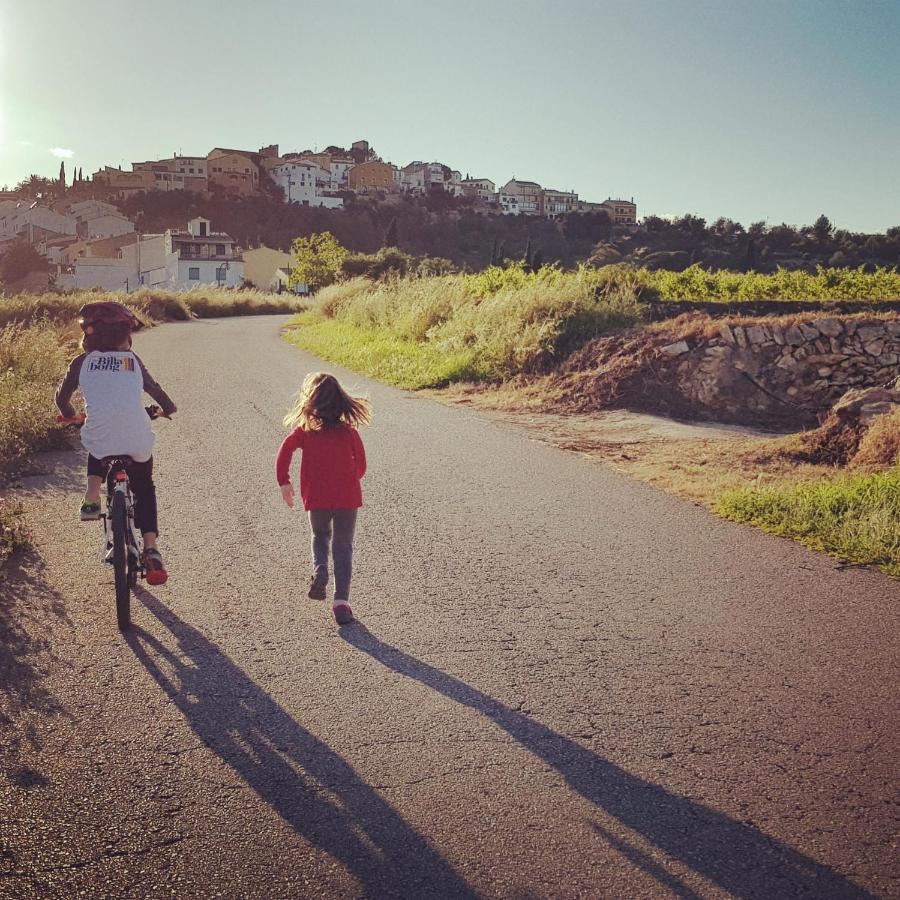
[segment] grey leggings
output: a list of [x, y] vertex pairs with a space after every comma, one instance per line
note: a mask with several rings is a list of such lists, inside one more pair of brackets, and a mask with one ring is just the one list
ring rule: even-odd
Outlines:
[[330, 546], [333, 555], [335, 586], [334, 601], [349, 601], [349, 592], [352, 573], [352, 547], [357, 513], [355, 509], [315, 509], [308, 512], [312, 535], [312, 554], [317, 576], [323, 576], [327, 582], [329, 551]]

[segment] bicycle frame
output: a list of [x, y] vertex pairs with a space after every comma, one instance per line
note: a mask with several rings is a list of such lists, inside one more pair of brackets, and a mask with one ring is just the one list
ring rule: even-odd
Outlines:
[[142, 545], [142, 539], [134, 523], [134, 503], [126, 470], [120, 460], [116, 460], [111, 466], [106, 480], [107, 484], [106, 512], [100, 514], [104, 524], [104, 532], [100, 552], [100, 560], [105, 561], [113, 542], [112, 525], [112, 509], [116, 492], [122, 494], [126, 513], [126, 531], [127, 551], [133, 562], [129, 568], [140, 574], [143, 574], [140, 549]]

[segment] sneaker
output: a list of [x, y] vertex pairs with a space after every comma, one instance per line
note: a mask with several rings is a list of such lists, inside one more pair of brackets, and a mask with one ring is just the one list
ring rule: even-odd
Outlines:
[[326, 587], [328, 579], [327, 571], [322, 567], [318, 567], [315, 573], [310, 580], [310, 586], [308, 592], [308, 598], [315, 600], [324, 600], [326, 597]]
[[345, 601], [336, 601], [333, 605], [332, 610], [337, 624], [342, 625], [348, 624], [353, 621], [353, 615], [350, 605]]
[[99, 502], [83, 500], [81, 504], [80, 509], [80, 521], [95, 521], [99, 520], [101, 512], [101, 506]]
[[164, 584], [167, 580], [167, 573], [165, 569], [161, 555], [158, 549], [153, 548], [144, 551], [142, 559], [145, 571], [145, 578], [148, 583], [155, 586]]

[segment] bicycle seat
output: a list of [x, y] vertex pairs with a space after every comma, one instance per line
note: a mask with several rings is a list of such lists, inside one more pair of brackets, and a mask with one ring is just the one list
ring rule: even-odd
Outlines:
[[128, 455], [112, 455], [103, 457], [100, 461], [103, 466], [112, 466], [116, 464], [127, 467], [133, 463], [133, 459]]

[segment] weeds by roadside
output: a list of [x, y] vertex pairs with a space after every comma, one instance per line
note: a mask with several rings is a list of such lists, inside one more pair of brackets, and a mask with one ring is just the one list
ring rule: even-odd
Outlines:
[[727, 519], [755, 525], [771, 533], [796, 539], [812, 549], [821, 550], [853, 563], [876, 565], [888, 574], [900, 576], [900, 466], [887, 472], [844, 477], [813, 485], [738, 490], [725, 493], [715, 504], [715, 511]]

